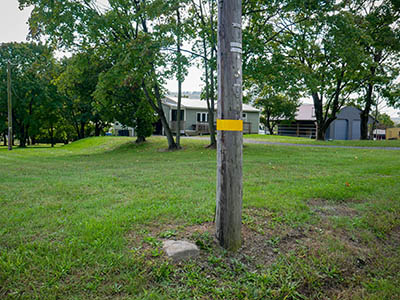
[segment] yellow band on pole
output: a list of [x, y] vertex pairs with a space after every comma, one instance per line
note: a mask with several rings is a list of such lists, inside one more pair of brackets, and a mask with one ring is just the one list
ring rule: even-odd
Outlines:
[[217, 131], [243, 131], [243, 120], [223, 120], [217, 119]]

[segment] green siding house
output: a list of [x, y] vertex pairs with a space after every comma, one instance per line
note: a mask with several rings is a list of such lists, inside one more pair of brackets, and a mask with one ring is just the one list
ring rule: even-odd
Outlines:
[[[207, 102], [205, 100], [185, 98], [182, 98], [181, 105], [181, 133], [188, 135], [196, 135], [209, 133], [208, 116]], [[246, 104], [243, 104], [244, 133], [258, 133], [259, 125], [260, 112], [258, 109]], [[172, 131], [176, 133], [177, 123], [177, 98], [171, 97], [166, 97], [163, 101], [163, 109]], [[216, 120], [217, 114], [216, 106], [215, 104], [214, 115], [214, 120]], [[163, 130], [160, 123], [156, 126], [159, 130]]]

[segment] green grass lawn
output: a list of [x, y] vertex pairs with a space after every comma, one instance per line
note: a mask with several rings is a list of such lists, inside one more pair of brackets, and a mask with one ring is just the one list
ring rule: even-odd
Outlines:
[[314, 139], [297, 137], [270, 135], [252, 134], [248, 134], [250, 135], [245, 135], [245, 138], [252, 139], [261, 140], [269, 142], [284, 143], [300, 144], [327, 145], [346, 146], [369, 147], [400, 147], [400, 140], [382, 140], [378, 141], [366, 140], [349, 140], [343, 141], [339, 140], [331, 141], [317, 141]]
[[[382, 150], [307, 148], [249, 144], [244, 147], [244, 175], [243, 248], [236, 253], [228, 253], [219, 248], [213, 239], [215, 199], [216, 150], [205, 149], [208, 140], [184, 140], [184, 151], [166, 152], [166, 139], [153, 137], [146, 144], [136, 145], [131, 138], [104, 137], [87, 139], [56, 148], [38, 147], [10, 151], [0, 146], [0, 299], [400, 299], [400, 152]], [[160, 247], [164, 238], [185, 238], [197, 243], [202, 250], [199, 257], [192, 261], [174, 263], [166, 259]]]

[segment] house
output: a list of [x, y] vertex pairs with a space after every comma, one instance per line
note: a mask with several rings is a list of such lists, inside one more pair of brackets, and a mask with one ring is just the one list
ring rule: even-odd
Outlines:
[[387, 128], [386, 131], [386, 139], [389, 140], [400, 140], [400, 128]]
[[[196, 99], [182, 98], [181, 103], [181, 134], [192, 135], [205, 134], [209, 133], [208, 115], [207, 102], [204, 100]], [[260, 112], [259, 110], [247, 104], [243, 104], [243, 109], [244, 133], [258, 133]], [[178, 99], [174, 97], [165, 97], [162, 102], [164, 112], [172, 132], [176, 132], [177, 128], [177, 105]], [[161, 122], [159, 120], [155, 126], [155, 134], [163, 134], [163, 130]], [[215, 102], [214, 117], [215, 123], [217, 118], [217, 105]]]
[[[339, 140], [359, 140], [361, 136], [361, 117], [360, 119], [361, 110], [355, 107], [348, 106], [341, 109], [337, 115], [336, 118], [330, 125], [326, 132], [326, 139]], [[281, 121], [278, 126], [278, 134], [280, 135], [302, 137], [315, 138], [317, 128], [314, 104], [304, 104], [299, 107], [294, 121]], [[374, 119], [370, 116], [369, 119], [368, 124], [372, 124]]]

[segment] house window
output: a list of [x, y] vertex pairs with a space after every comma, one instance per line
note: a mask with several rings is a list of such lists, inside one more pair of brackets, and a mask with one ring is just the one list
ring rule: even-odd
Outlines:
[[243, 113], [242, 116], [243, 121], [247, 121], [247, 113]]
[[204, 112], [197, 112], [197, 122], [200, 123], [206, 123], [208, 120], [208, 113]]
[[[177, 121], [177, 110], [172, 110], [171, 119], [171, 121]], [[184, 110], [181, 110], [181, 121], [185, 120], [184, 119]]]

